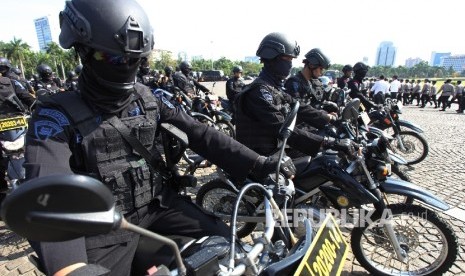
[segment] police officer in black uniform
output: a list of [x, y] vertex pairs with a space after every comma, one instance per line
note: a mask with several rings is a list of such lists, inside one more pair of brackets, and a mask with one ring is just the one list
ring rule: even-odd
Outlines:
[[342, 68], [343, 76], [337, 79], [337, 86], [342, 89], [346, 88], [351, 78], [353, 69], [351, 65], [347, 64]]
[[65, 81], [64, 87], [66, 91], [77, 91], [78, 89], [77, 85], [78, 77], [75, 71], [70, 70], [70, 71], [67, 72], [67, 78]]
[[361, 102], [365, 107], [368, 110], [376, 106], [373, 102], [372, 102], [366, 97], [364, 95], [361, 90], [361, 86], [364, 79], [370, 67], [365, 64], [362, 62], [357, 62], [353, 67], [353, 71], [354, 75], [353, 79], [349, 80], [347, 88], [351, 90], [350, 91], [349, 96], [353, 98], [359, 98]]
[[[273, 171], [277, 163], [276, 159], [261, 156], [224, 134], [194, 120], [162, 97], [156, 98], [147, 87], [134, 81], [142, 57], [148, 56], [152, 50], [154, 42], [152, 31], [147, 15], [139, 4], [132, 0], [73, 0], [66, 2], [65, 8], [60, 14], [61, 23], [60, 44], [65, 50], [73, 47], [79, 55], [84, 66], [79, 79], [79, 92], [58, 93], [44, 99], [32, 116], [26, 142], [26, 175], [28, 179], [54, 174], [73, 173], [89, 175], [100, 180], [113, 191], [116, 201], [116, 208], [130, 221], [157, 233], [181, 235], [197, 238], [207, 235], [229, 236], [230, 230], [220, 219], [205, 213], [188, 199], [179, 195], [160, 175], [163, 165], [154, 142], [158, 127], [162, 123], [169, 123], [186, 133], [189, 139], [189, 147], [238, 178], [245, 178], [250, 172], [258, 179]], [[139, 236], [125, 231], [115, 231], [105, 235], [84, 237], [64, 242], [30, 242], [39, 257], [47, 275], [63, 275], [73, 271], [73, 275], [101, 275], [110, 271], [111, 275], [130, 275], [132, 262]], [[155, 158], [149, 162], [136, 151], [128, 136], [136, 138]], [[283, 170], [290, 178], [293, 171], [292, 163], [285, 163]]]
[[173, 76], [174, 85], [189, 96], [193, 98], [196, 94], [196, 88], [204, 92], [210, 92], [208, 88], [199, 83], [191, 77], [192, 68], [189, 62], [183, 60], [179, 65], [180, 71], [175, 72]]
[[142, 60], [140, 67], [139, 65], [139, 70], [137, 74], [137, 82], [139, 82], [149, 87], [150, 89], [154, 90], [158, 88], [159, 88], [159, 83], [158, 85], [159, 78], [155, 72], [150, 69], [150, 65], [148, 59], [144, 57]]
[[41, 64], [37, 66], [37, 71], [39, 78], [34, 84], [34, 89], [38, 96], [50, 95], [55, 93], [64, 91], [63, 85], [60, 79], [53, 77], [53, 73], [51, 67], [46, 64]]
[[[6, 77], [10, 74], [11, 65], [8, 59], [0, 56], [0, 119], [7, 118], [16, 113], [24, 113], [32, 106], [35, 101], [34, 97], [26, 91], [19, 81]], [[7, 182], [5, 179], [6, 164], [7, 160], [4, 160], [2, 152], [0, 151], [0, 193], [4, 193], [8, 188]], [[1, 143], [0, 145], [0, 149], [1, 151]]]
[[34, 89], [30, 82], [24, 78], [22, 76], [22, 72], [20, 68], [14, 67], [15, 68], [11, 68], [9, 74], [8, 72], [5, 76], [18, 81], [30, 94], [34, 95], [35, 93]]
[[320, 108], [323, 101], [324, 93], [323, 85], [319, 79], [320, 76], [322, 76], [324, 71], [330, 67], [330, 60], [323, 53], [320, 49], [316, 48], [311, 50], [305, 55], [305, 59], [303, 60], [304, 68], [295, 75], [287, 79], [285, 83], [285, 91], [292, 96], [315, 107]]
[[160, 88], [167, 91], [171, 93], [174, 93], [175, 90], [175, 86], [173, 80], [173, 68], [170, 66], [165, 66], [164, 70], [164, 74], [165, 73], [161, 79], [160, 84]]
[[228, 79], [226, 83], [226, 95], [228, 99], [231, 106], [234, 104], [234, 99], [236, 95], [240, 93], [245, 84], [242, 77], [243, 70], [241, 66], [234, 66], [233, 69], [233, 77]]
[[[290, 73], [292, 66], [292, 60], [300, 54], [300, 48], [295, 40], [291, 40], [284, 33], [273, 32], [263, 38], [256, 53], [260, 57], [263, 64], [262, 70], [258, 77], [237, 96], [235, 101], [236, 115], [236, 139], [261, 154], [270, 155], [276, 151], [278, 144], [278, 133], [289, 106], [297, 100], [293, 98], [288, 94], [283, 92], [283, 82]], [[296, 128], [288, 140], [289, 146], [307, 155], [314, 155], [319, 152], [321, 147], [331, 147], [344, 150], [351, 149], [352, 145], [346, 141], [341, 141], [317, 135], [307, 131]], [[330, 117], [326, 112], [315, 109], [308, 105], [302, 104], [297, 117], [298, 123], [307, 122], [318, 128], [322, 128], [330, 121]]]

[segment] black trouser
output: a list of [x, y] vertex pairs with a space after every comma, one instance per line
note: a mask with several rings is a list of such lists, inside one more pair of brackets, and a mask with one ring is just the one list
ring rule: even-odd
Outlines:
[[414, 99], [416, 99], [417, 103], [418, 106], [420, 103], [420, 93], [415, 93], [413, 94], [412, 95], [412, 96], [410, 100], [410, 104], [412, 104]]
[[426, 105], [430, 100], [430, 96], [427, 94], [422, 94], [421, 99], [421, 106], [423, 107], [427, 106]]
[[444, 96], [442, 94], [438, 100], [439, 102], [439, 107], [442, 103], [442, 110], [445, 110], [448, 104], [448, 100], [450, 96]]
[[390, 96], [392, 100], [397, 99], [398, 92], [390, 92]]
[[459, 106], [458, 110], [459, 112], [463, 112], [465, 109], [465, 94], [463, 94], [459, 97], [458, 98], [459, 102]]
[[[171, 201], [168, 208], [161, 208], [156, 200], [149, 204], [147, 214], [143, 216], [139, 225], [140, 226], [149, 230], [165, 236], [170, 235], [176, 235], [197, 238], [214, 235], [226, 237], [229, 241], [230, 234], [230, 230], [228, 226], [215, 216], [209, 214], [191, 201], [190, 197], [175, 195]], [[127, 236], [128, 233], [133, 236], [129, 238], [124, 238], [120, 236], [113, 237], [103, 236], [95, 242], [99, 243], [101, 240], [113, 238], [117, 240], [106, 245], [102, 244], [89, 249], [89, 245], [93, 242], [87, 242], [87, 251], [88, 263], [93, 263], [105, 267], [111, 271], [110, 275], [127, 276], [131, 274], [131, 267], [138, 244], [139, 239], [139, 235], [131, 233], [124, 231]], [[153, 265], [160, 265], [160, 260], [153, 260]], [[167, 259], [165, 255], [163, 259]]]
[[436, 94], [435, 94], [431, 96], [430, 97], [430, 102], [431, 100], [434, 104], [435, 108], [438, 107], [438, 103], [436, 98]]
[[405, 105], [409, 104], [410, 100], [409, 97], [410, 99], [410, 94], [406, 92], [404, 93], [403, 94], [403, 104]]

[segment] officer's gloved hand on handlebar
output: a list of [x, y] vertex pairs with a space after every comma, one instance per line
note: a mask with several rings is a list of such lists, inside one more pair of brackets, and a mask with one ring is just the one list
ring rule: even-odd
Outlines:
[[[257, 160], [253, 170], [251, 173], [251, 177], [255, 180], [261, 182], [266, 179], [269, 174], [275, 173], [278, 164], [279, 158], [276, 156], [264, 157], [266, 156], [260, 156]], [[280, 166], [280, 173], [284, 175], [286, 178], [291, 179], [296, 175], [296, 169], [292, 159], [288, 157], [284, 157], [282, 162]]]
[[358, 149], [358, 144], [347, 138], [343, 139], [338, 139], [331, 137], [325, 137], [322, 146], [325, 149], [331, 149], [337, 151], [341, 151], [350, 156], [350, 157], [354, 157], [357, 149]]

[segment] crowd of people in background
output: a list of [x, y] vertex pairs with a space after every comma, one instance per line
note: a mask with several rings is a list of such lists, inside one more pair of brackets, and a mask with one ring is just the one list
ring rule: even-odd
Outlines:
[[[383, 74], [376, 78], [364, 78], [360, 86], [362, 93], [376, 104], [384, 104], [387, 99], [395, 100], [405, 105], [414, 105], [420, 108], [424, 108], [428, 106], [435, 108], [439, 108], [439, 111], [446, 111], [447, 108], [451, 108], [451, 103], [457, 103], [459, 108], [455, 111], [459, 114], [463, 114], [465, 107], [465, 91], [461, 79], [453, 83], [451, 79], [447, 79], [440, 87], [437, 87], [437, 80], [423, 79], [399, 79], [397, 75], [392, 76], [392, 78], [386, 78]], [[347, 65], [342, 68], [344, 75], [336, 80], [338, 88], [347, 88], [347, 84], [350, 78], [353, 66]]]

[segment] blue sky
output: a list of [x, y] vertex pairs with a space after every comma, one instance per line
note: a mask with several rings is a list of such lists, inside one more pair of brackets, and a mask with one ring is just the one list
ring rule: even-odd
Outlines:
[[[465, 23], [465, 12], [457, 8], [459, 1], [447, 0], [438, 1], [424, 0], [347, 0], [319, 1], [237, 0], [233, 1], [211, 0], [156, 0], [137, 0], [148, 12], [155, 34], [155, 48], [187, 53], [190, 57], [200, 55], [208, 59], [212, 57], [216, 59], [222, 56], [235, 60], [240, 60], [247, 56], [253, 56], [262, 38], [269, 32], [278, 31], [286, 33], [297, 40], [301, 47], [301, 56], [295, 61], [295, 65], [299, 65], [305, 53], [312, 48], [319, 47], [335, 63], [344, 64], [348, 63], [353, 64], [367, 56], [369, 65], [374, 63], [377, 48], [382, 41], [392, 41], [397, 48], [396, 65], [404, 65], [405, 59], [417, 57], [429, 61], [432, 51], [447, 52], [454, 54], [465, 54], [465, 35], [462, 28]], [[55, 19], [53, 35], [56, 42], [59, 31], [57, 24], [58, 12], [64, 8], [64, 0], [21, 0], [19, 1], [3, 1], [2, 8], [0, 40], [8, 42], [15, 36], [30, 44], [34, 49], [38, 49], [38, 43], [35, 35], [33, 19], [47, 15]]]

